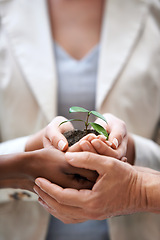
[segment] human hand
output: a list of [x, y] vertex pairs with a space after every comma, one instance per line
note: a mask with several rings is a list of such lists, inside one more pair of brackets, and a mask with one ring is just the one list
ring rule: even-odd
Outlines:
[[128, 214], [146, 209], [146, 203], [145, 190], [141, 189], [142, 183], [142, 179], [137, 170], [127, 163], [122, 162], [112, 158], [87, 152], [80, 153], [66, 153], [66, 161], [75, 167], [97, 170], [99, 176], [92, 190], [82, 190], [78, 191], [74, 189], [64, 189], [44, 179], [38, 178], [36, 182], [35, 190], [39, 196], [39, 201], [48, 212], [65, 223], [76, 223], [85, 221], [91, 219], [97, 219], [99, 220], [118, 215], [124, 214]]
[[62, 151], [66, 151], [66, 150], [74, 152], [79, 151], [88, 151], [96, 153], [103, 155], [110, 156], [114, 157], [118, 159], [127, 159], [123, 157], [125, 157], [127, 148], [127, 141], [128, 137], [125, 123], [111, 114], [104, 114], [104, 116], [107, 120], [108, 124], [106, 124], [102, 119], [97, 119], [96, 122], [101, 125], [106, 129], [109, 134], [109, 138], [107, 142], [106, 139], [103, 135], [95, 136], [94, 134], [90, 134], [83, 138], [77, 143], [68, 149], [68, 144], [67, 140], [64, 136], [63, 133], [70, 130], [73, 130], [73, 126], [70, 121], [66, 123], [59, 126], [61, 122], [66, 121], [66, 118], [59, 116], [53, 119], [51, 123], [42, 130], [36, 134], [31, 137], [28, 141], [26, 145], [26, 151], [31, 151], [45, 147], [53, 146], [58, 149]]
[[125, 155], [126, 157], [127, 148], [128, 136], [126, 126], [124, 122], [111, 114], [104, 114], [104, 116], [107, 120], [108, 124], [106, 124], [103, 120], [99, 119], [96, 120], [96, 124], [97, 123], [103, 126], [109, 134], [109, 138], [106, 142], [106, 137], [102, 135], [97, 136], [93, 134], [90, 134], [81, 139], [80, 141], [69, 148], [69, 151], [73, 152], [74, 151], [78, 152], [79, 151], [87, 151], [100, 154], [101, 155], [109, 156], [115, 158], [120, 159], [124, 161], [126, 160]]
[[[27, 162], [27, 165], [29, 165], [29, 175], [34, 181], [35, 178], [40, 176], [50, 180], [50, 181], [58, 184], [64, 187], [71, 187], [79, 189], [82, 188], [91, 188], [95, 182], [96, 178], [98, 176], [96, 172], [92, 172], [88, 170], [73, 168], [67, 163], [64, 158], [64, 153], [61, 151], [65, 151], [68, 147], [68, 143], [66, 139], [63, 134], [65, 132], [73, 129], [73, 125], [69, 122], [60, 126], [59, 126], [61, 122], [67, 120], [63, 117], [59, 116], [53, 119], [53, 120], [47, 127], [37, 134], [32, 136], [28, 145], [30, 145], [30, 149], [29, 153], [33, 155], [31, 156]], [[42, 141], [43, 138], [43, 144], [42, 142], [44, 148], [37, 150], [39, 151], [34, 151], [35, 148], [36, 150], [38, 145], [37, 143]], [[30, 144], [33, 143], [33, 146]]]
[[68, 143], [66, 139], [63, 134], [65, 132], [73, 129], [73, 125], [69, 122], [66, 123], [59, 126], [61, 122], [65, 121], [66, 119], [66, 118], [59, 116], [58, 116], [54, 118], [46, 127], [35, 134], [32, 135], [28, 140], [26, 144], [25, 150], [26, 152], [41, 149], [44, 147], [48, 147], [53, 146], [58, 149], [62, 151], [66, 151], [68, 147]]
[[47, 179], [54, 183], [55, 183], [65, 188], [68, 187], [77, 189], [88, 188], [86, 189], [91, 189], [95, 182], [98, 175], [95, 171], [88, 170], [86, 169], [76, 168], [67, 163], [65, 159], [65, 154], [51, 146], [51, 147], [46, 148], [36, 151], [31, 152], [29, 155], [28, 160], [25, 167], [25, 172], [26, 176], [34, 182], [37, 177], [42, 177]]

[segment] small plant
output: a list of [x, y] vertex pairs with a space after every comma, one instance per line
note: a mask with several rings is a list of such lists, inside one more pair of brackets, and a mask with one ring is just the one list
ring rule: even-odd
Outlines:
[[69, 109], [69, 113], [81, 112], [86, 113], [87, 113], [87, 116], [86, 121], [79, 119], [71, 119], [64, 121], [59, 125], [61, 125], [67, 122], [74, 121], [79, 121], [84, 122], [85, 126], [86, 135], [88, 130], [89, 125], [91, 125], [95, 131], [96, 131], [100, 134], [104, 135], [106, 138], [107, 141], [108, 139], [108, 134], [106, 130], [100, 125], [96, 123], [92, 122], [89, 122], [89, 116], [92, 114], [101, 119], [107, 123], [106, 118], [105, 120], [104, 116], [99, 113], [95, 111], [90, 111], [85, 109], [81, 107], [74, 106]]

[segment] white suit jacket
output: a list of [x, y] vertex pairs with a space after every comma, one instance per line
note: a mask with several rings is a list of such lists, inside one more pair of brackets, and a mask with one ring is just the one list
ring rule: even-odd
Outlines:
[[[110, 112], [124, 120], [128, 126], [128, 131], [133, 133], [136, 147], [136, 164], [160, 170], [160, 148], [158, 144], [160, 133], [160, 4], [159, 0], [108, 0], [104, 12], [101, 40], [101, 50], [99, 60], [96, 95], [96, 108], [100, 113]], [[23, 151], [27, 137], [22, 137], [32, 134], [45, 126], [56, 116], [57, 80], [53, 46], [46, 3], [46, 0], [0, 0], [0, 141], [0, 154], [14, 152]], [[25, 191], [20, 195], [21, 190], [6, 189], [0, 191], [0, 239], [25, 240], [31, 239], [40, 240], [45, 238], [48, 220], [48, 215], [35, 200], [35, 195]], [[160, 234], [160, 216], [147, 213], [109, 219], [111, 239], [130, 240], [134, 239], [149, 240], [159, 240]]]

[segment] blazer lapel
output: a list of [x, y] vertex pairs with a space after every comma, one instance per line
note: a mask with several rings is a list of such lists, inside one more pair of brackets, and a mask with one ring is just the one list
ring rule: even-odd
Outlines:
[[3, 19], [2, 19], [5, 30], [9, 36], [10, 45], [13, 52], [19, 65], [23, 75], [35, 97], [44, 114], [49, 122], [55, 116], [56, 112], [56, 93], [57, 89], [56, 85], [55, 64], [53, 56], [53, 47], [49, 24], [46, 2], [45, 0], [36, 0], [32, 1], [25, 0], [21, 1], [9, 1], [5, 3], [11, 5], [7, 7], [6, 13], [4, 7]]
[[141, 0], [137, 1], [131, 0], [133, 1], [123, 0], [119, 1], [117, 0], [107, 0], [104, 12], [104, 17], [102, 30], [101, 43], [101, 49], [99, 62], [98, 81], [97, 85], [96, 102], [96, 108], [99, 109], [104, 99], [109, 92], [115, 82], [118, 78], [125, 65], [131, 54], [143, 28], [144, 21], [146, 14], [146, 6], [145, 2]]

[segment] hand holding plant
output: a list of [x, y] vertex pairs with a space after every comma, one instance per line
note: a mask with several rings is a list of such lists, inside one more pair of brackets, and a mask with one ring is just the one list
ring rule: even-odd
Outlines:
[[69, 151], [86, 151], [96, 153], [107, 156], [113, 157], [120, 160], [126, 161], [126, 157], [125, 159], [127, 148], [128, 136], [126, 126], [123, 121], [117, 118], [111, 114], [106, 114], [104, 115], [107, 120], [108, 124], [107, 124], [103, 121], [101, 119], [97, 119], [96, 122], [100, 124], [106, 129], [109, 134], [109, 138], [106, 141], [106, 137], [102, 135], [89, 134], [81, 139], [78, 144], [76, 144], [69, 148]]
[[[90, 134], [82, 138], [79, 143], [73, 145], [72, 147], [68, 148], [68, 144], [67, 140], [63, 134], [65, 132], [74, 130], [73, 126], [70, 121], [69, 121], [63, 117], [59, 117], [59, 116], [53, 119], [53, 120], [45, 129], [43, 140], [44, 147], [53, 146], [58, 149], [62, 151], [67, 151], [65, 150], [74, 151], [88, 151], [95, 152], [102, 155], [112, 156], [118, 159], [121, 159], [126, 154], [127, 144], [128, 137], [126, 127], [123, 121], [122, 121], [111, 114], [107, 113], [102, 116], [107, 120], [107, 122], [100, 118], [99, 118], [94, 122], [102, 126], [107, 132], [109, 136], [108, 135], [108, 139], [106, 142], [106, 137], [102, 135], [97, 136], [92, 134]], [[66, 122], [65, 125], [61, 123]], [[88, 114], [88, 110], [86, 113]]]
[[[127, 142], [128, 138], [126, 126], [124, 122], [111, 114], [106, 114], [102, 115], [99, 113], [95, 111], [90, 111], [80, 107], [71, 107], [69, 110], [70, 113], [81, 112], [86, 113], [86, 121], [85, 121], [81, 119], [71, 119], [61, 122], [60, 126], [64, 124], [65, 125], [64, 123], [68, 123], [74, 121], [80, 121], [84, 122], [85, 129], [84, 130], [85, 134], [82, 137], [78, 144], [74, 144], [73, 146], [69, 148], [69, 151], [88, 151], [99, 154], [114, 157], [118, 159], [121, 159], [126, 156], [127, 146]], [[89, 118], [91, 114], [95, 115], [98, 119], [93, 123], [94, 122], [89, 122]], [[96, 132], [95, 134], [88, 134], [90, 133], [89, 124], [93, 127]]]

